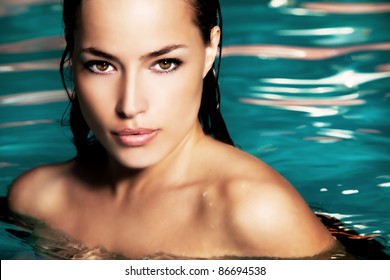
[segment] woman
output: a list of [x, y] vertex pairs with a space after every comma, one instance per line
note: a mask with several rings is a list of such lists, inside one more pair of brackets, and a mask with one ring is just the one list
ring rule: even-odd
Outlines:
[[76, 1], [64, 0], [65, 33], [67, 44], [62, 63], [62, 74], [66, 60], [70, 61], [75, 89], [72, 104], [70, 121], [78, 154], [76, 158], [66, 163], [39, 167], [24, 174], [15, 181], [9, 192], [9, 203], [12, 210], [19, 214], [40, 220], [91, 247], [100, 246], [131, 258], [141, 258], [162, 252], [180, 257], [207, 258], [229, 256], [245, 256], [279, 258], [301, 258], [313, 256], [329, 251], [335, 244], [333, 237], [311, 211], [293, 187], [275, 171], [259, 160], [233, 147], [219, 111], [218, 90], [213, 69], [214, 61], [219, 49], [221, 30], [217, 23], [218, 1], [202, 0], [156, 0]]

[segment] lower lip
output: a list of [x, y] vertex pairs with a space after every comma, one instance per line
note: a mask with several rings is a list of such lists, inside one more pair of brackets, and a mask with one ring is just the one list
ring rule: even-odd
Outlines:
[[158, 130], [157, 130], [150, 133], [145, 134], [127, 135], [115, 135], [116, 138], [123, 144], [129, 147], [140, 147], [145, 145], [152, 141], [157, 135], [158, 134]]

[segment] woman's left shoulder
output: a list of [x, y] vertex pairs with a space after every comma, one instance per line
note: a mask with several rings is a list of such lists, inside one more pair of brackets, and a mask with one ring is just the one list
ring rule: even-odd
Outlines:
[[282, 258], [297, 258], [313, 256], [331, 249], [334, 244], [334, 239], [326, 228], [315, 215], [294, 187], [282, 176], [276, 171], [260, 160], [242, 152], [232, 150], [230, 157], [235, 160], [225, 165], [228, 170], [224, 183], [219, 186], [223, 191], [219, 191], [221, 201], [226, 201], [226, 210], [225, 223], [228, 233], [246, 255]]
[[249, 250], [244, 255], [251, 255], [280, 258], [301, 258], [314, 256], [326, 252], [332, 248], [334, 244], [334, 239], [326, 228], [315, 215], [296, 190], [286, 181], [278, 176], [273, 179], [268, 176], [266, 180], [258, 180], [251, 178], [239, 178], [231, 180], [225, 187], [225, 193], [226, 199], [230, 202], [227, 220], [227, 224], [232, 237], [239, 243], [241, 248], [246, 248]]

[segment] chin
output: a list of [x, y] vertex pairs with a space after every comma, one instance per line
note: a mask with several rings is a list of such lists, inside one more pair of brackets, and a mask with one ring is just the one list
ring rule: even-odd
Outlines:
[[136, 169], [134, 170], [144, 169], [152, 166], [158, 163], [158, 162], [162, 160], [156, 154], [152, 155], [148, 155], [148, 153], [147, 152], [143, 152], [137, 153], [129, 152], [131, 153], [122, 153], [119, 155], [112, 155], [110, 156], [114, 159], [116, 163], [125, 168], [130, 169]]

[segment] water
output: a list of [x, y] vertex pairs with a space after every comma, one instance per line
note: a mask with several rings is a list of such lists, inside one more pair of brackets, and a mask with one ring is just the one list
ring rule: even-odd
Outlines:
[[[223, 95], [222, 109], [233, 138], [242, 149], [264, 160], [285, 176], [298, 190], [313, 209], [339, 219], [344, 225], [364, 236], [375, 234], [375, 240], [388, 247], [390, 255], [390, 124], [389, 118], [390, 88], [390, 35], [387, 31], [390, 20], [390, 6], [388, 1], [365, 2], [361, 1], [339, 1], [335, 4], [319, 1], [250, 1], [222, 0], [224, 18], [225, 46], [221, 75], [221, 87]], [[36, 165], [66, 160], [74, 155], [69, 130], [58, 125], [67, 104], [58, 73], [58, 62], [63, 45], [60, 0], [38, 0], [22, 1], [2, 0], [0, 6], [0, 196], [4, 197], [11, 182], [18, 174]], [[0, 224], [0, 255], [2, 259], [35, 258], [30, 232], [4, 221], [6, 216]], [[352, 5], [346, 8], [340, 4]]]

